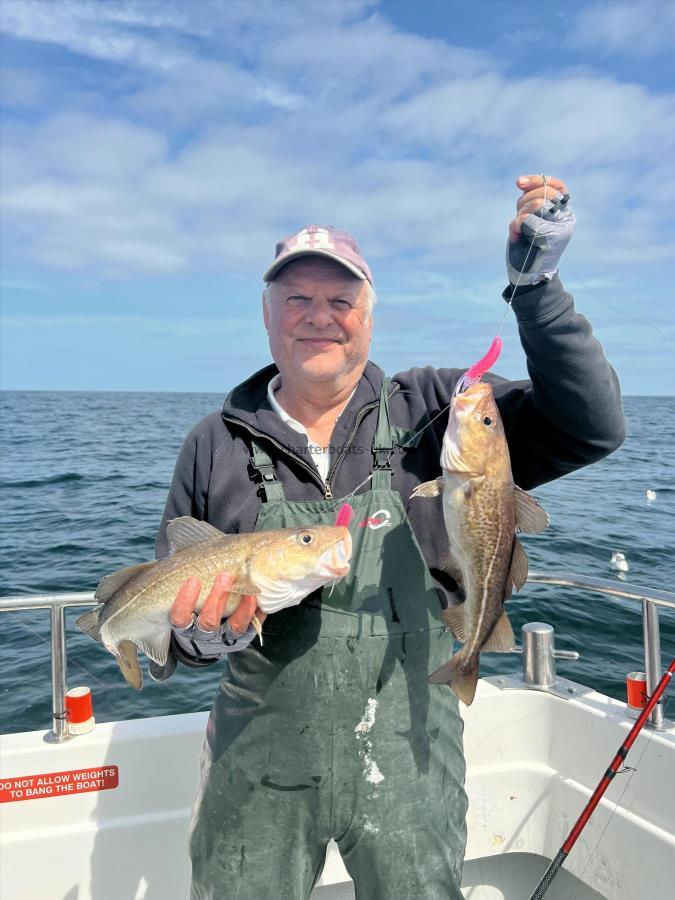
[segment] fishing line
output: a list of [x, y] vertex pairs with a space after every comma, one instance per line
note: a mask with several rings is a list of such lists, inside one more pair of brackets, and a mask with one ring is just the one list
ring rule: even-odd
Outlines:
[[630, 319], [639, 324], [653, 329], [662, 339], [669, 352], [675, 355], [675, 349], [670, 343], [665, 334], [654, 324], [638, 318], [631, 314], [617, 308], [597, 295], [588, 285], [579, 274], [567, 257], [566, 263], [579, 282], [593, 298], [619, 315]]
[[[466, 375], [490, 357], [490, 365], [495, 361], [501, 350], [501, 340], [500, 335], [503, 328], [514, 298], [515, 297], [529, 258], [535, 245], [534, 240], [540, 231], [544, 221], [543, 216], [536, 216], [542, 222], [538, 221], [530, 242], [529, 246], [505, 311], [498, 326], [496, 335], [487, 354], [476, 364], [468, 369]], [[401, 450], [407, 448], [420, 434], [449, 409], [452, 404], [452, 400], [436, 414], [423, 426], [397, 449]], [[354, 488], [352, 492], [344, 497], [335, 500], [335, 505], [346, 502], [353, 497], [357, 490], [365, 484], [372, 478], [372, 474]], [[542, 175], [543, 179], [544, 194], [540, 209], [544, 211], [547, 202], [548, 180], [546, 175]], [[480, 380], [479, 376], [476, 380]]]
[[[93, 679], [102, 687], [112, 687], [112, 685], [104, 683], [95, 675], [89, 671], [79, 663], [69, 658], [69, 663], [81, 670], [84, 674]], [[41, 641], [47, 644], [51, 647], [51, 642], [45, 638], [37, 631], [19, 618], [18, 623], [27, 630], [36, 636]]]
[[428, 427], [446, 411], [448, 410], [452, 403], [452, 400], [435, 415], [420, 429], [407, 441], [401, 445], [399, 449], [403, 450], [414, 440]]
[[[531, 242], [524, 260], [515, 285], [511, 295], [507, 303], [507, 306], [499, 325], [497, 332], [497, 338], [500, 335], [511, 307], [518, 288], [528, 260], [534, 246], [534, 238], [539, 234], [540, 228], [540, 223], [538, 222], [532, 237]], [[544, 212], [547, 200], [547, 193], [548, 183], [546, 175], [542, 175], [544, 182], [544, 195], [541, 208]], [[543, 214], [540, 218], [543, 225]]]
[[361, 487], [365, 485], [372, 480], [373, 475], [371, 473], [347, 495], [341, 498], [335, 498], [331, 507], [334, 508], [339, 504], [343, 504], [348, 502], [356, 493]]
[[[493, 363], [501, 350], [501, 340], [500, 335], [511, 307], [532, 250], [534, 246], [534, 240], [539, 233], [544, 220], [542, 216], [535, 229], [522, 265], [505, 311], [498, 326], [496, 335], [488, 352], [479, 363], [469, 368], [465, 374], [470, 372], [490, 357]], [[444, 407], [428, 422], [408, 439], [404, 444], [400, 445], [399, 449], [403, 450], [450, 407], [453, 399]], [[547, 200], [548, 181], [547, 176], [543, 174], [544, 184], [544, 194], [541, 209], [545, 211], [545, 207]], [[480, 375], [482, 378], [483, 371]]]

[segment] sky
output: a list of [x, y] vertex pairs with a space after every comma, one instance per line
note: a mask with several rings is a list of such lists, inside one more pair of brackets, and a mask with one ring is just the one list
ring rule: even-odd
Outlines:
[[[1, 310], [0, 385], [3, 389], [210, 391], [222, 393], [271, 360], [261, 317], [261, 275], [273, 257], [276, 240], [310, 223], [331, 224], [354, 233], [374, 275], [378, 295], [371, 357], [390, 374], [417, 365], [467, 367], [486, 351], [502, 318], [507, 226], [515, 211], [517, 175], [546, 172], [567, 182], [579, 224], [561, 263], [561, 278], [603, 344], [627, 394], [675, 394], [675, 84], [675, 1], [495, 0], [340, 0], [4, 0], [0, 6], [0, 306]], [[525, 360], [511, 311], [503, 329], [505, 348], [495, 370], [508, 377], [525, 377]]]

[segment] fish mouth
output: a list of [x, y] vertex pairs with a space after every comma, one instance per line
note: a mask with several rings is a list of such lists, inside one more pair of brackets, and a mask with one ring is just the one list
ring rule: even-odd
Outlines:
[[455, 409], [465, 410], [473, 407], [484, 397], [491, 393], [490, 387], [487, 383], [477, 382], [467, 382], [463, 376], [458, 383], [456, 387], [452, 402]]
[[469, 376], [467, 371], [458, 380], [453, 393], [453, 400], [466, 391], [471, 386], [476, 383], [476, 379]]
[[351, 536], [348, 531], [344, 528], [345, 533], [343, 537], [329, 548], [321, 557], [319, 566], [321, 573], [330, 576], [331, 579], [345, 576], [350, 571], [350, 561], [352, 550], [352, 543]]

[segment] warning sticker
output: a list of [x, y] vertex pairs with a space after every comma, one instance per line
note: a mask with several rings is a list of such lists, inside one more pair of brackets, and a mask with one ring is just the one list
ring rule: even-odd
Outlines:
[[60, 796], [71, 796], [89, 792], [113, 789], [118, 787], [119, 779], [118, 766], [109, 766], [33, 775], [15, 776], [10, 778], [0, 777], [0, 802], [9, 802]]

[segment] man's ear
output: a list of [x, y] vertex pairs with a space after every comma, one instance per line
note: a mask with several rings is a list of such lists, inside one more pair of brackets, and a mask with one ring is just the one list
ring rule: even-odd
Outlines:
[[270, 316], [269, 314], [268, 303], [266, 297], [266, 291], [264, 290], [262, 295], [263, 318], [266, 331], [269, 333]]

